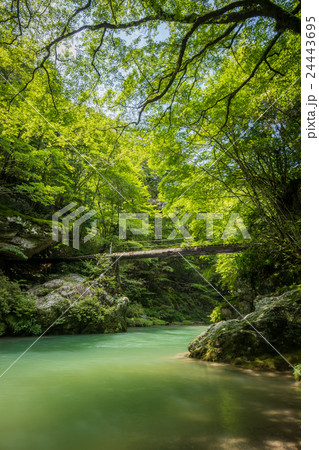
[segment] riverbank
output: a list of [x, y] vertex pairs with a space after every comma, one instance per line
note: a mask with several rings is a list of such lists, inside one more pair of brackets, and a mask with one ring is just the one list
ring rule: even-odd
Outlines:
[[238, 371], [254, 376], [261, 376], [263, 375], [272, 377], [275, 376], [283, 377], [283, 379], [292, 380], [298, 385], [301, 386], [301, 381], [296, 379], [295, 378], [291, 370], [279, 370], [275, 368], [256, 367], [252, 367], [241, 365], [235, 365], [231, 363], [227, 363], [207, 361], [196, 359], [190, 358], [189, 352], [185, 353], [181, 353], [174, 356], [177, 359], [186, 359], [190, 361], [194, 361], [212, 368], [216, 368], [220, 367], [226, 369]]
[[[132, 300], [135, 291], [128, 292], [131, 296], [127, 297], [122, 289], [114, 284], [113, 277], [91, 280], [86, 276], [79, 273], [67, 272], [44, 277], [42, 281], [27, 286], [11, 280], [0, 271], [0, 336], [37, 336], [47, 330], [48, 334], [80, 334], [125, 332], [128, 326], [140, 327], [163, 326], [170, 324], [175, 325], [189, 325], [203, 323], [205, 318], [208, 323], [208, 314], [211, 309], [207, 307], [206, 313], [202, 311], [196, 312], [196, 308], [191, 308], [188, 314], [182, 313], [176, 309], [161, 302], [156, 307], [144, 306], [140, 303]], [[148, 305], [152, 303], [151, 296], [144, 302]]]

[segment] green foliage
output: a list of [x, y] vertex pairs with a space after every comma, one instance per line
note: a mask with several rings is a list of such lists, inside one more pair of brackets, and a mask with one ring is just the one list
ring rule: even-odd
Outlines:
[[298, 252], [285, 250], [281, 247], [283, 251], [279, 252], [280, 247], [274, 249], [271, 243], [269, 242], [257, 246], [251, 247], [246, 251], [239, 255], [219, 255], [216, 260], [215, 268], [216, 272], [220, 277], [221, 286], [226, 289], [235, 297], [240, 296], [242, 291], [252, 298], [256, 295], [284, 291], [291, 286], [297, 286], [296, 283], [300, 282], [300, 255]]
[[148, 318], [156, 318], [168, 323], [181, 323], [186, 320], [193, 322], [207, 322], [207, 316], [217, 303], [217, 295], [207, 283], [184, 261], [171, 259], [166, 261], [165, 260], [153, 260], [121, 261], [120, 268], [120, 278], [121, 288], [124, 294], [128, 296], [132, 303], [129, 307], [129, 311], [133, 310], [142, 307], [136, 316], [140, 316], [146, 314]]
[[222, 317], [221, 312], [221, 306], [219, 305], [215, 307], [210, 315], [211, 322], [216, 323], [220, 321], [221, 321]]
[[8, 254], [12, 254], [18, 259], [23, 259], [25, 260], [29, 258], [20, 250], [16, 248], [9, 245], [3, 244], [1, 247], [2, 252], [4, 252]]
[[[161, 326], [166, 325], [169, 323], [166, 321], [158, 318], [150, 315], [150, 316], [146, 315], [145, 309], [141, 303], [130, 303], [127, 310], [128, 326], [133, 327], [140, 327]], [[150, 311], [152, 310], [147, 310]]]
[[[168, 322], [165, 321], [154, 317], [149, 318], [152, 320], [154, 326], [161, 326], [168, 325]], [[183, 323], [184, 324], [190, 324], [194, 323], [192, 321], [188, 321], [184, 320]]]
[[301, 284], [291, 284], [293, 285], [286, 286], [282, 286], [277, 289], [276, 289], [275, 293], [279, 295], [283, 294], [285, 291], [292, 290], [297, 290], [301, 291]]
[[152, 320], [148, 318], [140, 318], [136, 317], [134, 318], [129, 318], [128, 321], [128, 326], [133, 327], [150, 327], [154, 325], [153, 320]]
[[[134, 211], [151, 211], [152, 208], [147, 201], [149, 194], [143, 180], [141, 155], [136, 151], [137, 144], [134, 136], [127, 136], [118, 143], [118, 134], [114, 130], [114, 122], [98, 111], [83, 105], [76, 105], [64, 95], [60, 86], [56, 86], [55, 94], [60, 108], [57, 116], [47, 85], [47, 78], [39, 73], [34, 84], [24, 94], [25, 102], [18, 96], [10, 106], [10, 114], [7, 113], [8, 105], [7, 101], [9, 85], [0, 78], [0, 202], [6, 207], [18, 211], [21, 217], [31, 216], [40, 220], [50, 220], [53, 213], [72, 201], [79, 205], [95, 210], [99, 235], [87, 244], [86, 248], [109, 246], [113, 235], [117, 231], [118, 213], [124, 209], [127, 213], [132, 210], [132, 205], [126, 202], [134, 200]], [[28, 50], [23, 48], [15, 50], [20, 55], [16, 61], [11, 48], [0, 48], [3, 71], [16, 72], [15, 78], [24, 76], [21, 60], [29, 61]], [[86, 234], [93, 221], [88, 221], [81, 228], [81, 233]], [[49, 72], [50, 76], [59, 78], [57, 70], [50, 67]], [[35, 113], [31, 105], [35, 105], [40, 114]], [[56, 249], [61, 250], [59, 243]]]
[[235, 257], [232, 255], [218, 255], [217, 260], [215, 266], [216, 273], [220, 275], [221, 285], [228, 288], [229, 290], [234, 291], [235, 285], [239, 275], [238, 265], [238, 261], [240, 258], [240, 256]]
[[145, 312], [143, 306], [139, 303], [130, 303], [127, 310], [127, 317], [130, 318], [134, 318], [139, 317], [145, 314]]
[[163, 326], [168, 324], [168, 322], [159, 319], [154, 317], [131, 317], [133, 318], [128, 318], [128, 326], [131, 327], [144, 327], [159, 326]]
[[79, 334], [104, 333], [107, 328], [108, 322], [108, 318], [110, 314], [110, 309], [101, 304], [97, 297], [83, 297], [73, 306], [67, 312], [57, 323], [60, 330], [62, 329], [64, 333]]
[[18, 283], [10, 281], [9, 279], [0, 272], [0, 335], [13, 335], [17, 336], [32, 335], [37, 335], [41, 333], [41, 328], [37, 321], [37, 311], [34, 298], [30, 295], [24, 294], [20, 289]]
[[294, 379], [297, 381], [301, 381], [301, 364], [298, 364], [294, 366], [294, 370], [293, 373]]
[[[70, 2], [55, 2], [40, 16], [35, 7], [27, 27], [4, 5], [0, 32], [3, 42], [0, 47], [1, 69], [6, 81], [0, 78], [0, 202], [9, 217], [9, 207], [24, 218], [29, 216], [48, 226], [53, 213], [72, 201], [96, 212], [98, 235], [81, 247], [82, 253], [109, 252], [111, 243], [114, 251], [142, 249], [161, 245], [145, 243], [153, 238], [155, 212], [164, 213], [163, 239], [175, 228], [167, 214], [193, 214], [186, 225], [193, 237], [192, 245], [238, 242], [259, 243], [240, 255], [190, 259], [197, 269], [224, 294], [230, 297], [270, 292], [300, 282], [300, 88], [298, 79], [300, 60], [298, 29], [299, 13], [291, 14], [295, 2], [277, 2], [276, 15], [272, 17], [265, 1], [258, 4], [258, 14], [251, 20], [249, 1], [206, 22], [197, 19], [230, 2], [148, 2], [126, 0], [122, 2], [89, 2], [83, 9]], [[84, 261], [78, 264], [61, 264], [57, 270], [79, 272], [92, 280], [98, 278], [109, 293], [125, 293], [132, 302], [130, 319], [141, 319], [138, 304], [148, 317], [169, 322], [205, 321], [213, 307], [217, 321], [220, 296], [184, 261], [120, 261], [119, 273], [115, 274], [110, 262], [100, 261]], [[118, 215], [122, 212], [146, 212], [151, 215], [149, 235], [136, 242], [132, 232], [124, 242], [118, 238]], [[80, 303], [70, 316], [75, 329], [85, 328], [102, 330], [105, 311], [92, 303]], [[232, 212], [239, 214], [251, 237], [246, 241], [235, 226], [233, 234], [223, 235]], [[81, 55], [73, 55], [70, 41], [64, 36], [84, 23], [88, 24], [81, 37]], [[213, 240], [207, 238], [205, 221], [195, 219], [198, 212], [222, 214], [215, 222]], [[59, 242], [43, 254], [66, 256], [79, 253]], [[25, 258], [23, 252], [9, 245], [6, 250], [18, 258]], [[112, 23], [111, 31], [106, 28], [102, 36], [97, 23]], [[29, 16], [24, 4], [17, 4], [23, 19]], [[53, 36], [64, 38], [58, 45], [48, 46]], [[82, 238], [91, 226], [89, 221], [81, 227]], [[10, 332], [23, 333], [16, 322]], [[240, 16], [233, 24], [229, 31], [231, 16]], [[23, 87], [23, 97], [14, 94]], [[95, 29], [89, 29], [93, 17]]]

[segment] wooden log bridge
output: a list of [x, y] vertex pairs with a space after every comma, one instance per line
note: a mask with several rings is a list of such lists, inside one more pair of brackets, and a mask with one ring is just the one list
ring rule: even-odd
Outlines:
[[147, 250], [135, 251], [118, 253], [114, 253], [110, 255], [112, 258], [129, 259], [157, 258], [177, 257], [184, 256], [198, 256], [220, 254], [227, 254], [241, 252], [248, 247], [241, 244], [234, 244], [232, 245], [218, 245], [204, 246], [184, 247], [170, 248]]
[[197, 256], [223, 254], [229, 254], [241, 252], [249, 247], [244, 244], [225, 244], [223, 245], [214, 245], [200, 246], [186, 247], [166, 248], [147, 250], [139, 250], [127, 252], [119, 252], [107, 254], [108, 253], [101, 253], [90, 255], [84, 255], [64, 257], [33, 258], [25, 261], [28, 263], [35, 262], [39, 263], [40, 262], [45, 263], [64, 262], [80, 260], [89, 260], [96, 259], [102, 256], [105, 258], [110, 258], [114, 260], [119, 259], [134, 259], [157, 258], [179, 257], [181, 256]]

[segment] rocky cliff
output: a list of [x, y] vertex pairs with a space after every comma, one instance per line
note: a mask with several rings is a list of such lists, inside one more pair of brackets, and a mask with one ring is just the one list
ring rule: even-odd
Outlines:
[[0, 210], [0, 258], [4, 259], [17, 260], [26, 259], [40, 252], [49, 246], [52, 242], [50, 223], [43, 220], [30, 218], [14, 211]]

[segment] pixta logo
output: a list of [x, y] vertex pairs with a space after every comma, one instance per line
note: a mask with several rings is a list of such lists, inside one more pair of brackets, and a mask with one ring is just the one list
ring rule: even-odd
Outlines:
[[[127, 233], [128, 229], [133, 235], [149, 235], [150, 225], [149, 215], [146, 213], [119, 213], [119, 239], [123, 240], [127, 238]], [[237, 236], [240, 232], [244, 239], [251, 239], [250, 235], [242, 219], [238, 213], [231, 213], [221, 236], [221, 239], [226, 239], [232, 236]], [[187, 213], [182, 217], [180, 217], [176, 214], [170, 214], [166, 217], [172, 221], [175, 229], [167, 236], [165, 240], [174, 240], [178, 232], [186, 239], [190, 239], [192, 237], [185, 225], [194, 214]], [[214, 222], [217, 220], [221, 220], [225, 217], [223, 213], [197, 213], [193, 218], [196, 220], [202, 220], [206, 222], [206, 238], [210, 240], [214, 239]], [[154, 217], [154, 234], [156, 240], [160, 240], [163, 238], [162, 227], [163, 219], [162, 214], [157, 213]], [[136, 221], [134, 227], [131, 222], [132, 220]]]
[[[81, 206], [74, 210], [64, 217], [63, 217], [61, 222], [59, 222], [62, 216], [70, 211], [77, 206], [78, 203], [72, 202], [52, 215], [52, 237], [53, 241], [60, 241], [62, 235], [62, 243], [69, 246], [70, 238], [69, 234], [71, 226], [73, 235], [72, 238], [72, 247], [79, 250], [80, 248], [80, 228], [82, 224], [86, 222], [98, 212], [93, 210], [89, 210], [88, 212], [77, 219], [76, 218], [84, 212], [88, 208]], [[97, 233], [96, 221], [93, 221], [91, 228], [88, 234], [84, 237], [83, 241], [85, 243], [95, 236]]]

